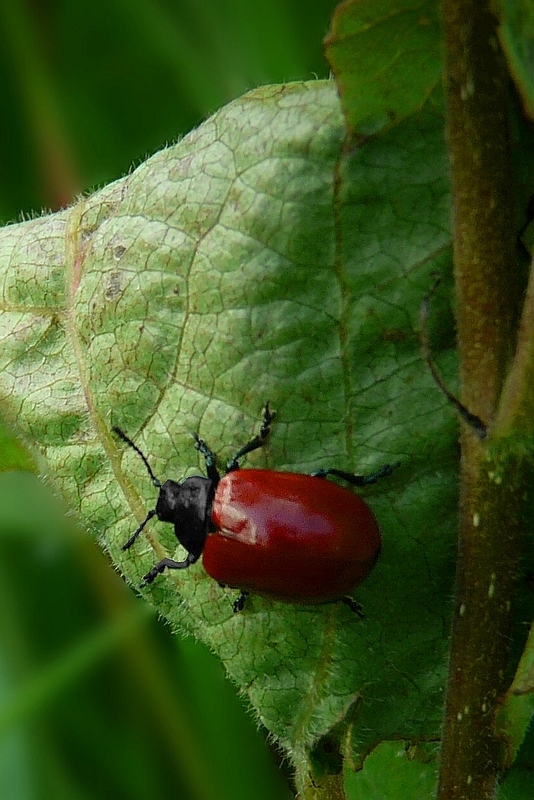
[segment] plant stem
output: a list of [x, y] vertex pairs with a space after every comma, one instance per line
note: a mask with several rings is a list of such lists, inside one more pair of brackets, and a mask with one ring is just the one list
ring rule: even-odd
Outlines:
[[458, 569], [449, 679], [445, 715], [438, 800], [485, 800], [493, 797], [505, 754], [494, 726], [497, 701], [507, 688], [512, 600], [516, 581], [522, 523], [523, 470], [500, 436], [491, 433], [509, 361], [512, 357], [521, 288], [516, 268], [514, 218], [508, 123], [508, 77], [496, 37], [495, 23], [486, 0], [443, 0], [446, 70], [447, 119], [453, 199], [453, 234], [462, 404], [489, 425], [489, 436], [483, 443], [466, 427], [462, 432], [462, 457]]

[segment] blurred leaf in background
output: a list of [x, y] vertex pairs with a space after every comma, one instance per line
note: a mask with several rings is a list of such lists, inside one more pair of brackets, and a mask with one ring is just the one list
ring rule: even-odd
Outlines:
[[[241, 798], [283, 798], [290, 795], [255, 725], [227, 682], [219, 663], [195, 642], [172, 637], [124, 587], [96, 546], [64, 520], [64, 513], [37, 479], [27, 474], [0, 475], [0, 733], [0, 796], [14, 800], [90, 798]], [[0, 96], [1, 108], [0, 216], [4, 222], [69, 203], [77, 193], [119, 177], [147, 155], [183, 134], [224, 103], [259, 84], [328, 76], [321, 45], [335, 3], [294, 1], [252, 4], [236, 0], [101, 2], [84, 3], [5, 0], [0, 5]], [[32, 458], [5, 431], [1, 450], [12, 447], [11, 468], [31, 468]]]
[[6, 219], [71, 200], [71, 193], [111, 181], [128, 171], [132, 164], [186, 132], [223, 104], [260, 84], [329, 75], [322, 53], [322, 43], [335, 2], [324, 0], [310, 4], [299, 0], [254, 5], [237, 0], [136, 0], [130, 3], [114, 2], [73, 3], [63, 0], [53, 3], [32, 3], [27, 0], [5, 0], [0, 6], [0, 95], [3, 112], [0, 143], [3, 148], [0, 215]]

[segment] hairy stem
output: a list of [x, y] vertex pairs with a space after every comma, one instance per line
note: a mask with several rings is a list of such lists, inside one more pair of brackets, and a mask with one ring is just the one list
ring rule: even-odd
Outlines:
[[482, 442], [468, 427], [463, 430], [459, 545], [456, 598], [438, 794], [439, 800], [482, 800], [492, 798], [505, 756], [494, 726], [498, 698], [506, 689], [509, 666], [509, 634], [522, 526], [523, 471], [500, 438], [492, 435], [492, 426], [514, 345], [514, 333], [521, 288], [516, 270], [514, 223], [508, 125], [508, 78], [495, 34], [495, 23], [486, 0], [443, 0], [446, 65], [447, 120], [453, 199], [453, 228], [462, 404], [489, 426], [488, 438]]

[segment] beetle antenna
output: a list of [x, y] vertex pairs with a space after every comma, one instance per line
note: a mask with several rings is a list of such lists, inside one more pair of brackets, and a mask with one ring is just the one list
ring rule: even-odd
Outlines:
[[125, 551], [131, 547], [134, 543], [147, 524], [156, 514], [156, 510], [152, 508], [152, 510], [148, 512], [147, 516], [143, 522], [139, 526], [124, 545], [122, 545], [121, 550]]
[[118, 427], [114, 426], [112, 429], [114, 433], [120, 437], [125, 442], [140, 456], [148, 472], [155, 487], [161, 488], [162, 484], [160, 480], [155, 475], [145, 455], [135, 443]]

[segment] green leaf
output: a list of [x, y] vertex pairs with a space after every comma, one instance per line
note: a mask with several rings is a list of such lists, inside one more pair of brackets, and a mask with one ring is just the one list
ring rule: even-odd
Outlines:
[[532, 625], [512, 683], [500, 705], [497, 720], [500, 735], [507, 743], [509, 763], [513, 763], [529, 729], [529, 725], [534, 717], [534, 629]]
[[417, 111], [440, 83], [443, 60], [441, 35], [439, 21], [439, 4], [434, 0], [354, 0], [339, 4], [333, 16], [331, 30], [325, 41], [326, 55], [338, 84], [347, 124], [351, 135], [371, 135]]
[[19, 471], [37, 471], [37, 466], [34, 456], [14, 434], [10, 427], [4, 424], [0, 420], [0, 472]]
[[[0, 284], [2, 288], [0, 391], [6, 415], [39, 446], [61, 491], [135, 588], [161, 554], [177, 550], [171, 526], [152, 522], [132, 549], [123, 554], [121, 547], [155, 502], [155, 491], [138, 456], [111, 436], [111, 425], [119, 425], [144, 449], [157, 476], [179, 479], [202, 468], [189, 433], [197, 430], [224, 459], [256, 430], [263, 402], [268, 398], [279, 413], [269, 446], [249, 457], [246, 464], [304, 471], [330, 466], [366, 472], [397, 459], [402, 464], [393, 476], [364, 492], [383, 531], [383, 552], [375, 571], [356, 594], [367, 612], [362, 622], [344, 606], [301, 607], [253, 596], [242, 614], [232, 614], [234, 592], [220, 588], [197, 563], [188, 570], [164, 575], [142, 593], [175, 627], [191, 631], [217, 653], [268, 729], [298, 760], [315, 747], [318, 764], [321, 740], [333, 729], [344, 736], [344, 752], [355, 765], [380, 739], [427, 739], [438, 734], [447, 654], [456, 498], [455, 421], [424, 368], [419, 352], [418, 308], [436, 267], [447, 273], [450, 259], [448, 189], [441, 109], [431, 99], [420, 113], [342, 157], [343, 117], [333, 83], [315, 82], [259, 89], [225, 107], [179, 143], [159, 153], [123, 179], [61, 213], [6, 228], [0, 234]], [[433, 335], [438, 365], [449, 377], [454, 368], [445, 288]]]
[[496, 11], [500, 20], [499, 34], [501, 43], [507, 58], [509, 70], [515, 82], [518, 91], [522, 98], [525, 110], [531, 120], [534, 116], [534, 85], [533, 72], [534, 48], [534, 10], [531, 3], [527, 0], [500, 0], [496, 4]]
[[429, 800], [434, 794], [437, 781], [437, 772], [435, 762], [435, 746], [410, 747], [409, 743], [401, 741], [390, 742], [386, 741], [378, 746], [366, 761], [364, 769], [356, 773], [348, 772], [346, 785], [347, 795], [352, 800], [367, 800], [379, 797], [383, 800]]

